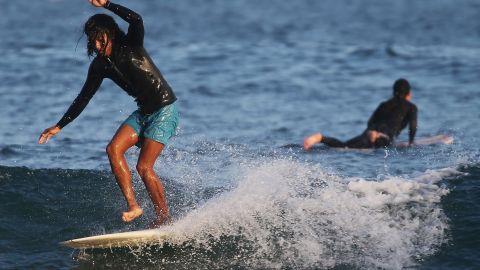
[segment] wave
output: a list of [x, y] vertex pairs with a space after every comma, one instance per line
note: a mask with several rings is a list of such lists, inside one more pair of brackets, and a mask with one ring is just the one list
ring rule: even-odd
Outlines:
[[[75, 255], [79, 265], [103, 264], [119, 266], [126, 263], [148, 268], [161, 265], [165, 268], [179, 269], [194, 265], [198, 268], [322, 268], [373, 268], [398, 269], [415, 266], [449, 242], [450, 219], [445, 215], [441, 201], [451, 191], [441, 182], [445, 179], [465, 174], [453, 168], [430, 170], [409, 176], [386, 176], [381, 180], [358, 177], [345, 177], [316, 165], [289, 159], [276, 159], [235, 162], [223, 174], [234, 179], [227, 181], [231, 185], [212, 190], [213, 186], [191, 187], [185, 186], [192, 178], [205, 177], [209, 174], [196, 172], [194, 168], [182, 168], [177, 172], [178, 182], [164, 179], [167, 189], [171, 191], [170, 199], [177, 221], [164, 229], [172, 231], [174, 238], [166, 245], [125, 250], [83, 251]], [[76, 237], [115, 231], [138, 229], [138, 224], [124, 227], [117, 216], [125, 206], [114, 179], [109, 172], [81, 170], [45, 169], [36, 170], [20, 167], [0, 167], [1, 204], [17, 209], [15, 213], [3, 208], [0, 235], [16, 250], [26, 249], [20, 243], [38, 239], [29, 245], [30, 251], [58, 253], [58, 242]], [[149, 201], [146, 196], [139, 201], [147, 210]], [[64, 257], [69, 258], [69, 251], [62, 250]], [[134, 179], [134, 186], [142, 185], [138, 179]]]
[[346, 265], [357, 267], [375, 267], [394, 269], [415, 265], [419, 259], [432, 254], [447, 241], [448, 220], [439, 203], [441, 198], [448, 194], [448, 190], [437, 185], [437, 181], [460, 172], [450, 169], [431, 171], [409, 178], [391, 177], [379, 182], [355, 178], [347, 178], [328, 173], [319, 167], [286, 160], [278, 160], [247, 165], [237, 187], [208, 202], [201, 207], [189, 213], [169, 228], [176, 236], [171, 243], [180, 245], [187, 242], [199, 248], [213, 249], [227, 237], [235, 239], [237, 261], [233, 262], [222, 261], [220, 267], [231, 267], [240, 261], [248, 267], [263, 268], [328, 268]]

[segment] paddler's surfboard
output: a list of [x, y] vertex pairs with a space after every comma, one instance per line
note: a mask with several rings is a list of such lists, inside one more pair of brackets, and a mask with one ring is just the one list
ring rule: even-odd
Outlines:
[[[415, 141], [415, 145], [422, 145], [441, 144], [451, 144], [455, 141], [454, 140], [453, 136], [447, 135], [435, 135], [437, 136], [416, 138]], [[408, 146], [408, 142], [402, 142], [397, 144], [398, 147], [403, 147]]]
[[60, 243], [68, 247], [79, 249], [106, 248], [117, 247], [133, 247], [150, 244], [159, 244], [167, 241], [172, 234], [170, 232], [164, 231], [160, 229], [149, 229], [145, 230], [108, 234], [88, 237], [70, 240], [62, 242]]

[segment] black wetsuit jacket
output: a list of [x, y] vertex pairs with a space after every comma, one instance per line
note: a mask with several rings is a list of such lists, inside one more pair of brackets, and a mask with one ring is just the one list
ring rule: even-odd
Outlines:
[[398, 97], [394, 97], [389, 100], [382, 102], [374, 112], [368, 122], [368, 130], [375, 130], [384, 133], [390, 137], [390, 142], [391, 144], [394, 140], [407, 125], [409, 125], [409, 142], [413, 144], [417, 126], [417, 107], [412, 103], [403, 98]]
[[177, 98], [146, 51], [143, 47], [144, 33], [143, 21], [140, 15], [120, 5], [109, 2], [106, 8], [113, 12], [129, 23], [128, 33], [119, 37], [113, 42], [112, 55], [108, 57], [97, 55], [90, 65], [85, 83], [81, 91], [57, 125], [62, 128], [75, 119], [81, 113], [100, 86], [104, 78], [108, 78], [113, 81], [135, 99], [140, 111], [144, 114], [150, 114], [165, 106], [173, 103]]

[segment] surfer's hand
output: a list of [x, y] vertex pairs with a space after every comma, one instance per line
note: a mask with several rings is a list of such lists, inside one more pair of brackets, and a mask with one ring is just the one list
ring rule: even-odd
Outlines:
[[40, 137], [38, 141], [39, 144], [43, 144], [47, 143], [50, 139], [52, 137], [62, 130], [57, 126], [53, 126], [53, 127], [48, 128], [44, 130]]
[[108, 0], [89, 0], [90, 4], [91, 4], [96, 7], [104, 7], [106, 5], [107, 1]]

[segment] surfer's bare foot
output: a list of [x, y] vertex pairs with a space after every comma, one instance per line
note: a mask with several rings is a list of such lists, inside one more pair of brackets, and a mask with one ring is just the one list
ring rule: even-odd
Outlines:
[[127, 212], [123, 212], [122, 216], [122, 220], [127, 223], [130, 222], [139, 217], [143, 214], [143, 209], [142, 209], [139, 207], [136, 207], [132, 208], [128, 211]]
[[314, 145], [321, 142], [323, 137], [321, 133], [316, 133], [304, 139], [304, 149], [307, 150], [308, 150]]

